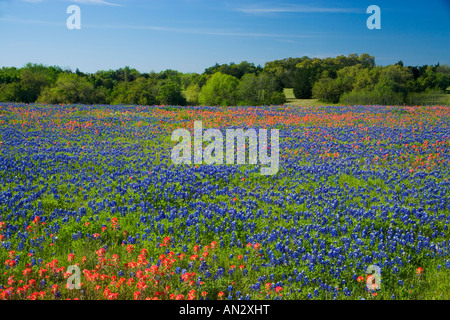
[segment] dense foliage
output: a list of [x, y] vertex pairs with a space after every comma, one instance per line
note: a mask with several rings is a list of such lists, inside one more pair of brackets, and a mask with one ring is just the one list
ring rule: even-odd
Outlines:
[[93, 74], [86, 74], [79, 71], [64, 70], [59, 67], [28, 64], [22, 68], [4, 67], [0, 70], [0, 101], [13, 102], [129, 104], [148, 105], [259, 105], [282, 104], [287, 101], [282, 89], [291, 87], [297, 99], [317, 98], [324, 102], [330, 103], [411, 105], [429, 103], [434, 95], [445, 92], [450, 85], [450, 68], [446, 65], [405, 67], [401, 61], [394, 65], [384, 66], [376, 66], [374, 57], [364, 53], [359, 56], [355, 54], [322, 59], [305, 57], [284, 59], [267, 62], [263, 67], [244, 61], [238, 64], [233, 63], [211, 66], [201, 74], [193, 73], [184, 74], [171, 69], [160, 72], [141, 73], [134, 69], [127, 67], [116, 70], [100, 71]]

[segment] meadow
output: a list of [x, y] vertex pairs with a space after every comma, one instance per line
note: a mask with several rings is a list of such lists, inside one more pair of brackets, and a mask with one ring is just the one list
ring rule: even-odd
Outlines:
[[[398, 299], [450, 299], [450, 203], [449, 199], [450, 137], [450, 108], [446, 106], [326, 106], [194, 107], [119, 105], [61, 105], [0, 103], [0, 299], [12, 300], [95, 299], [171, 299], [175, 300], [260, 299]], [[185, 128], [192, 132], [195, 119], [203, 122], [203, 128], [275, 128], [280, 130], [280, 170], [275, 176], [262, 176], [258, 165], [174, 165], [169, 157], [172, 148], [171, 133], [178, 128]], [[67, 287], [71, 264], [81, 269], [80, 289]], [[381, 272], [377, 286], [367, 286], [375, 280], [366, 270], [374, 264]]]

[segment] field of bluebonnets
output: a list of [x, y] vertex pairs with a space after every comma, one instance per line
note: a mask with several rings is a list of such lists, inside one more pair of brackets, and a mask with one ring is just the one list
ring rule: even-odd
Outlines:
[[[264, 107], [200, 107], [8, 104], [0, 102], [0, 299], [374, 299], [450, 299], [450, 204], [449, 200], [450, 134], [450, 108], [443, 106], [361, 106], [315, 107], [268, 106]], [[173, 165], [169, 154], [176, 143], [169, 138], [176, 128], [186, 128], [192, 132], [194, 120], [201, 120], [204, 128], [276, 128], [280, 130], [280, 171], [274, 176], [262, 176], [258, 165]], [[81, 269], [81, 289], [67, 288], [71, 264]], [[380, 266], [380, 282], [366, 272], [369, 265]]]

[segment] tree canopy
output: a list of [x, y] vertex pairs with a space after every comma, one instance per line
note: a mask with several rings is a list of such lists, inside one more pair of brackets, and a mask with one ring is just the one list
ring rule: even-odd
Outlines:
[[392, 65], [384, 66], [376, 66], [374, 56], [365, 53], [325, 58], [295, 57], [267, 62], [264, 67], [245, 61], [239, 63], [217, 64], [208, 68], [202, 73], [183, 73], [170, 69], [159, 72], [142, 73], [128, 66], [114, 70], [100, 70], [91, 74], [80, 71], [65, 70], [57, 66], [49, 66], [29, 63], [21, 68], [11, 67], [0, 68], [0, 101], [9, 102], [76, 103], [129, 104], [152, 105], [160, 104], [171, 105], [264, 105], [285, 103], [284, 88], [292, 88], [296, 98], [303, 99], [316, 98], [324, 102], [357, 103], [361, 102], [376, 103], [414, 103], [414, 97], [431, 93], [443, 93], [450, 89], [450, 67], [446, 65], [405, 66], [402, 60]]

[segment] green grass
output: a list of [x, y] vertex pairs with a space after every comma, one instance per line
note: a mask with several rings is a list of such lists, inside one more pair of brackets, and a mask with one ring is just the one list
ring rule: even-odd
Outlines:
[[[287, 99], [285, 105], [290, 105], [302, 107], [309, 106], [323, 106], [325, 105], [330, 106], [334, 106], [343, 105], [341, 104], [336, 104], [326, 103], [322, 102], [317, 99], [296, 99], [293, 92], [293, 88], [284, 88], [284, 93]], [[438, 100], [433, 102], [432, 104], [441, 105], [450, 105], [450, 94], [444, 94], [441, 99]]]
[[441, 101], [440, 99], [440, 104], [447, 105], [447, 106], [450, 105], [450, 94], [445, 94], [443, 99]]
[[338, 104], [334, 104], [326, 103], [322, 102], [317, 99], [296, 99], [293, 92], [293, 88], [285, 88], [284, 91], [285, 97], [286, 95], [287, 100], [284, 105], [290, 105], [303, 107], [308, 106], [323, 106], [325, 105], [330, 106], [334, 106]]

